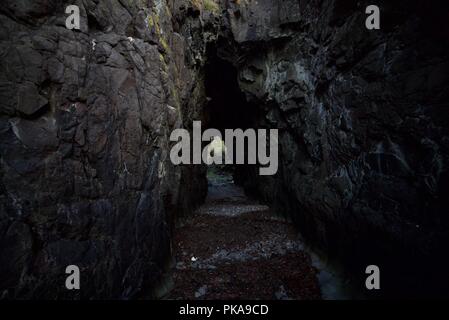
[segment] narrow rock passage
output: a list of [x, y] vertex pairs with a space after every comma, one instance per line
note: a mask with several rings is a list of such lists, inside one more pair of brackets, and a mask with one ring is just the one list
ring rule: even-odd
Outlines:
[[321, 299], [320, 289], [317, 279], [317, 270], [312, 266], [310, 257], [303, 249], [303, 245], [294, 228], [291, 224], [273, 216], [268, 207], [249, 199], [238, 186], [234, 185], [230, 176], [213, 174], [209, 179], [209, 193], [205, 202], [193, 216], [183, 221], [177, 228], [174, 239], [176, 263], [173, 272], [174, 287], [167, 298], [171, 299]]

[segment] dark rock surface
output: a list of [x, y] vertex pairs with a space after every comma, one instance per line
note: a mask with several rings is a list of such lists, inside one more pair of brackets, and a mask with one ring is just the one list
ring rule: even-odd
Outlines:
[[255, 125], [280, 129], [280, 170], [274, 177], [258, 177], [256, 171], [243, 177], [247, 188], [292, 217], [306, 238], [330, 255], [346, 262], [350, 271], [363, 278], [365, 267], [370, 264], [378, 264], [382, 269], [384, 293], [407, 295], [434, 295], [449, 294], [448, 258], [449, 240], [448, 194], [449, 190], [449, 102], [449, 28], [443, 2], [425, 3], [417, 1], [378, 1], [381, 11], [381, 31], [369, 31], [364, 28], [366, 1], [265, 1], [229, 5], [229, 29], [235, 43], [223, 45], [222, 57], [233, 62], [239, 70], [239, 83], [248, 100], [259, 106], [264, 111]]
[[[0, 7], [0, 132], [0, 190], [0, 295], [4, 298], [133, 298], [144, 292], [149, 295], [170, 257], [170, 235], [174, 216], [189, 212], [205, 195], [207, 184], [201, 167], [174, 168], [169, 159], [169, 136], [172, 130], [199, 117], [204, 94], [201, 85], [201, 74], [197, 69], [202, 63], [193, 59], [194, 50], [201, 50], [202, 42], [191, 50], [185, 37], [173, 30], [173, 14], [179, 9], [160, 1], [146, 4], [142, 1], [3, 1]], [[81, 268], [81, 290], [72, 292], [65, 289], [65, 267], [72, 264]], [[65, 6], [76, 3], [81, 9], [81, 30], [68, 30], [65, 26]], [[200, 20], [184, 17], [177, 27], [188, 28], [194, 36], [202, 27]]]
[[[191, 128], [193, 119], [202, 119], [206, 101], [204, 71], [208, 44], [216, 46], [218, 56], [236, 66], [240, 89], [258, 112], [253, 119], [255, 127], [280, 128], [280, 167], [274, 177], [258, 177], [250, 168], [239, 175], [246, 188], [294, 219], [305, 238], [331, 256], [344, 262], [350, 272], [363, 275], [367, 263], [380, 265], [387, 293], [446, 295], [449, 284], [447, 252], [449, 248], [449, 112], [449, 27], [443, 1], [376, 1], [381, 8], [381, 30], [369, 31], [364, 27], [367, 1], [318, 0], [303, 1], [287, 0], [203, 0], [108, 1], [6, 0], [0, 3], [0, 296], [4, 298], [135, 298], [154, 289], [170, 257], [170, 242], [174, 217], [189, 213], [204, 198], [207, 186], [203, 166], [174, 167], [169, 160], [169, 133], [176, 127]], [[83, 291], [72, 292], [64, 289], [65, 267], [73, 263], [81, 268]], [[81, 10], [81, 30], [66, 30], [64, 9], [68, 4], [78, 4]]]

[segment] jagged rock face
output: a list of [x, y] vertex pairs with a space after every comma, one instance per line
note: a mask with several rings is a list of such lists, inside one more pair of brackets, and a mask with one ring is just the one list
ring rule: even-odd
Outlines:
[[384, 289], [394, 289], [413, 294], [425, 289], [427, 285], [432, 288], [431, 294], [440, 294], [449, 288], [447, 272], [448, 259], [445, 253], [448, 249], [449, 137], [448, 99], [449, 95], [449, 29], [440, 3], [425, 4], [407, 1], [378, 1], [381, 11], [381, 31], [370, 31], [365, 28], [365, 7], [371, 3], [360, 1], [265, 1], [249, 2], [229, 6], [229, 32], [235, 41], [232, 50], [226, 47], [221, 50], [223, 58], [231, 60], [238, 66], [240, 87], [249, 100], [264, 110], [264, 116], [255, 122], [261, 127], [280, 128], [280, 170], [274, 177], [257, 177], [257, 171], [246, 177], [247, 188], [256, 192], [291, 216], [311, 243], [316, 244], [331, 256], [347, 261], [361, 276], [368, 264], [378, 264], [384, 272]]
[[[274, 177], [258, 177], [256, 171], [244, 170], [247, 190], [254, 192], [294, 219], [307, 239], [363, 276], [367, 264], [380, 264], [385, 285], [393, 283], [399, 273], [409, 273], [403, 290], [424, 288], [426, 284], [447, 289], [448, 210], [449, 177], [448, 86], [448, 25], [438, 4], [420, 4], [416, 1], [381, 1], [381, 31], [367, 31], [365, 25], [366, 1], [229, 0], [214, 6], [210, 0], [105, 1], [7, 0], [0, 5], [0, 288], [1, 297], [44, 298], [133, 298], [155, 287], [170, 256], [170, 231], [174, 216], [186, 213], [203, 198], [206, 189], [204, 167], [174, 167], [169, 160], [169, 135], [175, 127], [191, 128], [192, 120], [200, 119], [206, 102], [203, 70], [208, 44], [216, 43], [218, 55], [237, 67], [239, 86], [250, 104], [259, 108], [253, 126], [280, 129], [280, 167]], [[77, 264], [81, 270], [83, 290], [74, 292], [64, 289], [66, 265]], [[67, 4], [78, 4], [81, 10], [81, 31], [66, 30], [64, 10]]]
[[[0, 144], [1, 148], [0, 171], [0, 296], [30, 298], [130, 298], [140, 294], [150, 294], [170, 256], [170, 233], [174, 214], [188, 213], [204, 196], [207, 184], [201, 167], [182, 168], [172, 166], [169, 157], [169, 136], [172, 130], [199, 117], [204, 95], [197, 66], [202, 62], [194, 59], [195, 50], [201, 50], [202, 42], [190, 49], [184, 36], [174, 32], [172, 20], [179, 7], [169, 6], [163, 1], [152, 2], [136, 1], [33, 1], [4, 1], [0, 6], [0, 49], [1, 55], [0, 70]], [[65, 267], [72, 264], [80, 267], [82, 290], [68, 291], [65, 287]], [[68, 30], [65, 26], [65, 9], [68, 4], [78, 4], [81, 12], [81, 30]], [[201, 31], [201, 22], [187, 16], [176, 26], [188, 28], [193, 35]], [[178, 1], [176, 5], [184, 5], [185, 10], [192, 6], [186, 1]]]

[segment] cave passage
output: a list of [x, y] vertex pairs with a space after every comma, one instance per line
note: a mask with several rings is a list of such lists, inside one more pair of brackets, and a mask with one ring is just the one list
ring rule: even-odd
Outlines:
[[247, 102], [245, 96], [240, 90], [237, 79], [237, 69], [230, 63], [218, 57], [217, 50], [213, 47], [208, 48], [208, 59], [205, 68], [205, 88], [208, 101], [204, 111], [208, 128], [216, 128], [224, 133], [224, 129], [234, 129], [239, 128], [243, 129], [252, 128], [254, 124], [254, 118], [257, 113], [257, 107]]
[[[313, 264], [310, 254], [304, 250], [304, 246], [293, 224], [275, 216], [269, 207], [250, 197], [245, 194], [242, 181], [245, 177], [244, 173], [248, 165], [224, 165], [208, 165], [208, 192], [205, 202], [193, 215], [188, 217], [176, 230], [173, 241], [176, 264], [173, 271], [174, 287], [166, 298], [173, 299], [318, 299], [326, 296], [326, 292], [322, 292], [319, 281], [319, 271]], [[225, 129], [244, 129], [252, 128], [257, 116], [257, 107], [248, 103], [239, 88], [236, 68], [231, 64], [219, 58], [214, 48], [209, 50], [205, 77], [206, 91], [208, 102], [204, 109], [207, 128], [219, 129], [223, 137]]]
[[[258, 110], [257, 106], [247, 102], [245, 95], [241, 91], [237, 80], [238, 76], [236, 67], [231, 63], [223, 59], [218, 56], [216, 47], [212, 45], [208, 47], [207, 62], [205, 68], [205, 89], [208, 102], [205, 106], [204, 113], [206, 128], [210, 128], [219, 129], [224, 140], [225, 133], [225, 129], [240, 129], [244, 130], [254, 128], [258, 114]], [[231, 175], [236, 183], [241, 183], [244, 178], [244, 173], [249, 166], [255, 166], [246, 164], [242, 165], [229, 164], [225, 165], [214, 165], [208, 167], [208, 179], [219, 176], [221, 173], [225, 176]], [[248, 142], [245, 138], [245, 162], [248, 146]], [[235, 155], [235, 145], [233, 154]]]

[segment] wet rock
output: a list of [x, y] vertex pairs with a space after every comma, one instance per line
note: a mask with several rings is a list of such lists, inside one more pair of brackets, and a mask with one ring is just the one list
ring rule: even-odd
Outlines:
[[[163, 1], [158, 5], [113, 0], [108, 2], [80, 1], [82, 32], [65, 29], [65, 3], [56, 1], [6, 1], [0, 5], [1, 42], [0, 85], [0, 147], [1, 151], [0, 168], [0, 296], [7, 298], [63, 298], [67, 299], [94, 298], [133, 298], [142, 290], [150, 294], [154, 284], [158, 282], [170, 257], [170, 230], [176, 216], [189, 213], [205, 194], [207, 185], [202, 169], [173, 167], [168, 156], [171, 130], [199, 117], [204, 92], [197, 88], [198, 69], [179, 56], [191, 54], [182, 34], [175, 34], [172, 23], [173, 6]], [[81, 292], [65, 290], [65, 268], [72, 264], [79, 266], [81, 273]], [[196, 25], [188, 28], [189, 32], [201, 34], [201, 24], [198, 19], [190, 18], [185, 23]], [[206, 44], [198, 43], [195, 49], [199, 50]], [[173, 51], [168, 46], [176, 41]], [[182, 181], [191, 181], [192, 187]]]
[[[193, 120], [200, 120], [206, 100], [203, 75], [209, 44], [216, 43], [218, 56], [237, 68], [239, 87], [249, 103], [258, 108], [253, 121], [259, 128], [279, 128], [280, 157], [279, 171], [274, 177], [261, 177], [249, 168], [237, 180], [281, 212], [289, 215], [309, 241], [345, 263], [356, 275], [374, 260], [386, 271], [386, 292], [417, 293], [417, 288], [426, 288], [428, 294], [446, 294], [449, 287], [447, 250], [449, 246], [447, 207], [449, 187], [448, 51], [447, 20], [440, 5], [416, 1], [378, 2], [382, 9], [382, 29], [374, 32], [364, 29], [366, 1], [223, 1], [217, 11], [190, 0], [160, 1], [149, 4], [137, 1], [80, 1], [82, 31], [65, 29], [64, 1], [6, 1], [0, 6], [0, 150], [0, 265], [10, 277], [1, 272], [0, 293], [1, 297], [72, 298], [133, 298], [142, 288], [158, 281], [170, 254], [170, 236], [174, 218], [188, 214], [204, 198], [207, 186], [203, 166], [174, 167], [169, 158], [171, 129], [190, 126]], [[83, 291], [79, 294], [62, 289], [65, 263], [78, 264], [83, 271]], [[234, 209], [236, 215], [261, 208]], [[399, 276], [410, 269], [403, 282]]]
[[[232, 212], [234, 207], [239, 206], [243, 203], [254, 203], [245, 196], [242, 189], [229, 182], [225, 183], [227, 175], [214, 174], [209, 189], [215, 189], [214, 193], [209, 193], [203, 206], [198, 209], [198, 213], [188, 218], [183, 225], [179, 225], [176, 230], [174, 251], [177, 263], [172, 271], [174, 282], [173, 289], [166, 298], [171, 299], [289, 299], [320, 299], [320, 291], [316, 270], [312, 267], [309, 255], [304, 252], [304, 246], [292, 224], [276, 217], [264, 207], [248, 212], [242, 212], [237, 216], [228, 213], [217, 215], [213, 211], [207, 212], [202, 207], [214, 208], [213, 206], [224, 208], [223, 212]], [[327, 281], [331, 284], [336, 281]]]
[[205, 285], [201, 287], [195, 292], [195, 298], [199, 298], [205, 295], [207, 291], [207, 285]]
[[[439, 12], [444, 3], [426, 6], [417, 1], [388, 4], [384, 0], [379, 3], [385, 24], [379, 32], [369, 32], [364, 26], [366, 2], [313, 1], [290, 4], [290, 14], [298, 4], [300, 15], [283, 16], [285, 8], [269, 1], [240, 5], [239, 15], [229, 16], [234, 42], [235, 57], [246, 56], [239, 66], [239, 85], [251, 103], [259, 106], [262, 115], [257, 127], [279, 128], [280, 166], [278, 173], [272, 177], [261, 177], [246, 170], [241, 178], [247, 190], [275, 205], [278, 211], [289, 213], [308, 240], [346, 263], [348, 268], [357, 273], [375, 260], [388, 273], [386, 294], [393, 292], [405, 295], [447, 294], [449, 279], [441, 268], [439, 277], [424, 280], [423, 273], [434, 274], [435, 270], [424, 261], [438, 261], [438, 265], [449, 266], [449, 260], [441, 254], [449, 248], [447, 209], [447, 173], [449, 166], [449, 154], [443, 144], [448, 135], [447, 116], [437, 111], [447, 107], [448, 82], [433, 72], [445, 70], [444, 62], [449, 52], [449, 42], [438, 26], [446, 20]], [[433, 140], [430, 150], [423, 146], [422, 142], [431, 136]], [[429, 86], [429, 78], [435, 79], [441, 85]], [[407, 276], [400, 276], [403, 269], [411, 270]], [[275, 5], [279, 11], [262, 10]], [[262, 42], [266, 49], [261, 50], [256, 41]], [[427, 231], [415, 228], [426, 224]]]
[[19, 87], [18, 95], [17, 110], [22, 113], [28, 116], [31, 116], [42, 108], [47, 105], [48, 101], [47, 99], [40, 95], [36, 86], [32, 84], [26, 84]]

